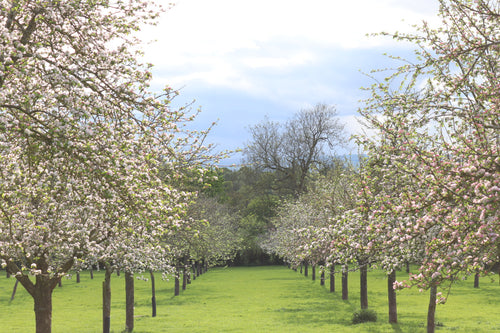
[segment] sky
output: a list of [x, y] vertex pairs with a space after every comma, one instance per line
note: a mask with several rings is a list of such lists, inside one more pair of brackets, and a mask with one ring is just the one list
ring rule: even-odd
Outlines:
[[[181, 91], [173, 106], [191, 103], [194, 110], [200, 108], [201, 112], [193, 124], [194, 128], [205, 129], [217, 121], [207, 140], [220, 150], [232, 150], [244, 148], [251, 138], [249, 127], [261, 122], [267, 117], [273, 121], [284, 122], [301, 110], [310, 108], [319, 103], [335, 105], [340, 122], [345, 124], [347, 136], [362, 132], [356, 111], [368, 95], [360, 88], [370, 86], [374, 81], [365, 74], [374, 69], [398, 66], [396, 62], [383, 55], [410, 56], [414, 46], [395, 42], [392, 38], [367, 36], [379, 32], [413, 31], [412, 24], [419, 24], [424, 20], [432, 24], [437, 22], [438, 0], [307, 0], [177, 0], [172, 8], [163, 13], [157, 26], [148, 27], [141, 32], [141, 38], [146, 41], [155, 41], [144, 46], [145, 61], [153, 63], [153, 89], [161, 90], [166, 85]], [[241, 164], [241, 154], [236, 154], [221, 165]], [[339, 154], [356, 153], [355, 145], [338, 150]]]

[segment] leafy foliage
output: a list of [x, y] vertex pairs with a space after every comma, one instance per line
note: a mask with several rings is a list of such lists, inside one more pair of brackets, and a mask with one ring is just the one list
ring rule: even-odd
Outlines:
[[358, 310], [353, 313], [352, 322], [354, 324], [358, 324], [368, 322], [376, 322], [377, 320], [377, 314], [374, 310], [370, 309], [362, 309]]

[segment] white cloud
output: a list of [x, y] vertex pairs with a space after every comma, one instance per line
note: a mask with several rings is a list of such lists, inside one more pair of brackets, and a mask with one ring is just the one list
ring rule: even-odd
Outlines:
[[365, 34], [385, 30], [407, 30], [410, 24], [419, 22], [423, 19], [432, 19], [437, 8], [437, 0], [420, 0], [417, 7], [413, 0], [357, 0], [351, 1], [327, 0], [254, 0], [178, 0], [173, 8], [164, 14], [159, 26], [148, 30], [162, 41], [168, 58], [173, 53], [183, 53], [210, 54], [218, 56], [240, 49], [258, 49], [258, 43], [289, 37], [296, 38], [298, 42], [303, 39], [350, 48], [355, 47], [366, 47]]
[[240, 63], [244, 66], [251, 69], [266, 68], [271, 68], [278, 69], [292, 67], [305, 64], [310, 63], [316, 59], [315, 55], [310, 52], [305, 51], [301, 51], [294, 54], [287, 56], [275, 56], [277, 57], [269, 56], [247, 56], [240, 60]]
[[[159, 40], [145, 49], [147, 61], [154, 63], [158, 71], [168, 71], [171, 85], [184, 85], [194, 81], [204, 81], [209, 84], [214, 84], [245, 89], [257, 86], [258, 82], [235, 82], [235, 78], [245, 76], [247, 72], [257, 69], [273, 69], [282, 70], [295, 68], [317, 59], [317, 53], [326, 48], [355, 49], [363, 49], [387, 43], [388, 39], [366, 38], [366, 34], [370, 32], [407, 30], [410, 23], [416, 23], [435, 11], [436, 0], [420, 0], [418, 8], [426, 8], [417, 11], [412, 0], [358, 0], [354, 1], [324, 0], [251, 0], [177, 0], [175, 6], [164, 14], [158, 26], [147, 28], [142, 34], [144, 40], [155, 39]], [[267, 47], [274, 44], [280, 45], [281, 49]]]

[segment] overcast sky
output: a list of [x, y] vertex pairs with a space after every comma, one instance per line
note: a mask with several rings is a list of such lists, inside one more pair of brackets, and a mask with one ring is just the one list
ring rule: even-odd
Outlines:
[[[173, 8], [163, 14], [159, 25], [143, 30], [144, 39], [157, 41], [145, 48], [146, 60], [154, 64], [154, 88], [159, 89], [166, 84], [181, 91], [175, 103], [182, 104], [195, 100], [193, 107], [203, 109], [195, 125], [204, 129], [214, 121], [219, 121], [209, 139], [221, 149], [243, 148], [250, 138], [248, 127], [262, 121], [266, 115], [272, 120], [284, 121], [300, 110], [322, 103], [335, 105], [340, 119], [345, 123], [349, 135], [360, 130], [355, 118], [365, 93], [360, 88], [374, 83], [362, 72], [394, 65], [382, 53], [407, 56], [413, 47], [395, 43], [391, 38], [367, 37], [366, 34], [379, 32], [411, 31], [411, 24], [419, 24], [424, 20], [435, 23], [438, 6], [438, 0], [301, 0], [177, 0]], [[239, 163], [237, 156], [226, 163]]]

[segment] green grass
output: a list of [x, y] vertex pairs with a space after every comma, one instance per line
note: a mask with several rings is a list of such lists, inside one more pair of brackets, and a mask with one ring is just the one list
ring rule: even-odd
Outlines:
[[[368, 280], [369, 307], [377, 312], [379, 321], [355, 325], [351, 323], [353, 312], [359, 308], [359, 274], [350, 273], [349, 301], [342, 301], [340, 293], [340, 278], [337, 278], [337, 293], [328, 293], [328, 279], [324, 287], [297, 272], [278, 266], [265, 267], [215, 268], [196, 279], [180, 296], [173, 297], [173, 281], [162, 281], [158, 275], [156, 281], [157, 286], [158, 316], [152, 319], [150, 300], [150, 281], [135, 280], [135, 333], [158, 332], [424, 332], [428, 299], [428, 292], [420, 293], [416, 290], [405, 290], [398, 293], [398, 305], [399, 325], [388, 325], [386, 282], [384, 274], [378, 271], [370, 272]], [[500, 289], [498, 282], [486, 277], [481, 279], [480, 289], [472, 289], [472, 279], [458, 282], [453, 288], [448, 303], [437, 307], [438, 332], [487, 332], [500, 331]], [[104, 274], [96, 272], [92, 281], [87, 271], [81, 274], [81, 283], [77, 284], [75, 279], [64, 279], [62, 288], [56, 287], [53, 299], [53, 332], [101, 332], [101, 287]], [[34, 332], [33, 300], [20, 285], [15, 300], [9, 302], [15, 279], [1, 276], [0, 281], [0, 327], [2, 332]], [[124, 276], [112, 276], [112, 301], [111, 328], [114, 333], [123, 331], [125, 320]], [[399, 273], [400, 278], [406, 274]]]

